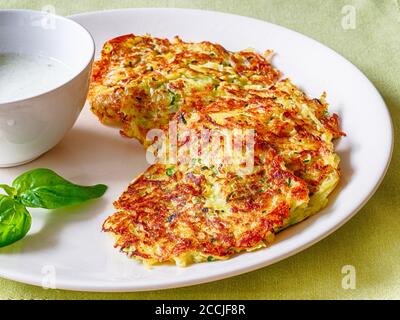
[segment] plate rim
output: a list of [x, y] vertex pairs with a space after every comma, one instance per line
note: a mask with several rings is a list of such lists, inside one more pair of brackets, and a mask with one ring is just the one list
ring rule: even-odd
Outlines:
[[[386, 155], [385, 160], [386, 164], [374, 186], [367, 195], [345, 218], [317, 236], [305, 242], [296, 248], [267, 261], [263, 261], [247, 266], [243, 266], [232, 271], [229, 270], [215, 275], [207, 276], [197, 276], [190, 279], [176, 280], [172, 281], [168, 279], [160, 281], [156, 284], [146, 285], [135, 285], [132, 281], [128, 281], [124, 284], [119, 283], [116, 285], [112, 283], [93, 284], [83, 283], [80, 281], [76, 281], [57, 279], [57, 289], [73, 291], [96, 292], [139, 292], [170, 289], [202, 284], [232, 277], [247, 273], [274, 264], [298, 253], [308, 248], [327, 237], [340, 228], [360, 211], [377, 191], [385, 177], [390, 165], [393, 154], [394, 146], [394, 129], [392, 117], [384, 99], [379, 91], [368, 77], [355, 65], [339, 53], [328, 46], [312, 38], [301, 33], [277, 24], [251, 17], [231, 13], [209, 10], [197, 9], [156, 7], [154, 8], [129, 8], [89, 11], [67, 16], [67, 18], [74, 20], [84, 17], [108, 13], [122, 13], [144, 11], [185, 12], [222, 15], [237, 19], [245, 19], [254, 22], [267, 24], [274, 28], [278, 28], [310, 41], [315, 45], [323, 47], [336, 57], [339, 58], [359, 73], [370, 86], [382, 103], [385, 111], [389, 126], [388, 130], [390, 142], [390, 147]], [[0, 276], [7, 279], [36, 286], [42, 286], [41, 280], [19, 272], [4, 272], [0, 267]]]

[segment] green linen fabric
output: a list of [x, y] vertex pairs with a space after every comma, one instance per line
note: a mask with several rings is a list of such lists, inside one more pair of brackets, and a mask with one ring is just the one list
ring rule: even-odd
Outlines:
[[[7, 299], [396, 299], [400, 298], [400, 253], [398, 245], [400, 238], [400, 150], [396, 143], [391, 165], [386, 177], [378, 191], [368, 203], [351, 221], [327, 238], [301, 253], [263, 269], [232, 278], [207, 284], [169, 290], [133, 293], [92, 293], [49, 290], [18, 283], [0, 278], [0, 299]], [[81, 12], [117, 8], [148, 7], [175, 7], [204, 9], [228, 12], [257, 18], [284, 26], [309, 36], [332, 48], [347, 58], [363, 71], [379, 90], [390, 109], [395, 129], [395, 140], [399, 134], [400, 118], [400, 1], [394, 0], [213, 0], [84, 0], [80, 1], [58, 0], [0, 0], [0, 9], [17, 8], [41, 9], [44, 5], [53, 5], [59, 15], [68, 15]], [[356, 289], [345, 289], [342, 285], [346, 265], [354, 266], [356, 273]], [[354, 8], [356, 15], [355, 26], [344, 17]]]

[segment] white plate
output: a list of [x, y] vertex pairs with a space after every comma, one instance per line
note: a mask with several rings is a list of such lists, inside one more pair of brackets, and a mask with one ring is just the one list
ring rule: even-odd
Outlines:
[[17, 168], [0, 170], [1, 183], [10, 182], [15, 176], [30, 168], [39, 167], [49, 167], [78, 183], [86, 184], [107, 183], [110, 189], [103, 199], [72, 209], [49, 212], [38, 210], [33, 211], [33, 228], [27, 237], [15, 245], [0, 250], [0, 276], [36, 285], [50, 285], [62, 289], [93, 291], [133, 291], [169, 288], [202, 283], [233, 276], [272, 264], [305, 249], [328, 235], [349, 220], [366, 202], [376, 190], [384, 175], [390, 160], [393, 142], [391, 120], [387, 109], [377, 90], [359, 70], [338, 54], [317, 42], [297, 33], [275, 25], [245, 17], [213, 12], [176, 9], [132, 9], [82, 14], [72, 18], [84, 26], [92, 33], [99, 51], [105, 41], [119, 35], [130, 33], [169, 37], [180, 35], [184, 40], [193, 41], [208, 40], [220, 43], [230, 50], [237, 50], [252, 47], [260, 51], [271, 48], [277, 53], [273, 63], [310, 95], [318, 97], [326, 89], [332, 112], [337, 112], [342, 120], [342, 129], [349, 135], [338, 142], [337, 149], [342, 159], [341, 166], [343, 178], [339, 187], [331, 198], [329, 207], [310, 219], [281, 233], [271, 247], [251, 253], [242, 254], [228, 261], [198, 264], [182, 269], [171, 266], [163, 266], [148, 270], [135, 261], [127, 258], [112, 247], [112, 241], [100, 231], [103, 220], [113, 212], [112, 203], [134, 177], [146, 168], [144, 150], [137, 142], [121, 138], [116, 129], [102, 126], [86, 107], [76, 125], [59, 146], [33, 163]]

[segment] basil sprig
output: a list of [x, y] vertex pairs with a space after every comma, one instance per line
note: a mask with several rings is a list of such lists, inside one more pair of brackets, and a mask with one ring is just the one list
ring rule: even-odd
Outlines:
[[101, 184], [93, 186], [80, 186], [64, 179], [52, 170], [40, 168], [29, 171], [21, 175], [15, 179], [11, 186], [0, 184], [0, 188], [4, 190], [6, 195], [0, 194], [0, 248], [9, 245], [23, 238], [29, 231], [31, 224], [31, 217], [26, 207], [35, 208], [55, 209], [78, 204], [93, 199], [101, 197], [107, 191], [107, 186]]
[[66, 180], [49, 169], [37, 169], [25, 173], [15, 179], [12, 185], [16, 192], [16, 196], [23, 205], [33, 208], [38, 208], [55, 209], [81, 203], [90, 199], [101, 197], [105, 192], [107, 188], [105, 185], [99, 185], [87, 187], [74, 184]]

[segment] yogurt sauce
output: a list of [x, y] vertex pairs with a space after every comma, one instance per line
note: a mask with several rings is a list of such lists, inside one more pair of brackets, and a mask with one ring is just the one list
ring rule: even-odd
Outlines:
[[10, 102], [27, 98], [40, 94], [53, 89], [66, 82], [72, 75], [72, 70], [65, 64], [55, 59], [43, 56], [11, 53], [0, 53], [0, 103]]

